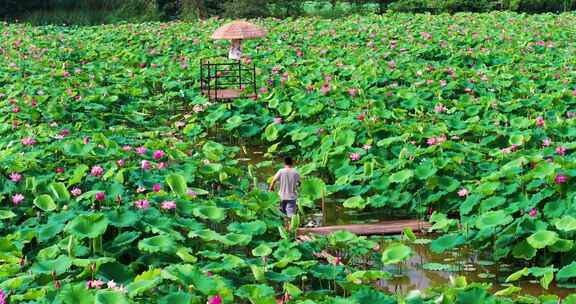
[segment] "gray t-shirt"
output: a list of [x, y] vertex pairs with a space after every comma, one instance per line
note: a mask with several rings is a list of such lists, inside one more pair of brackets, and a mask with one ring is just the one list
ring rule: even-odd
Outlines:
[[297, 200], [297, 194], [300, 181], [300, 177], [298, 172], [293, 168], [284, 168], [279, 170], [276, 174], [274, 178], [279, 184], [279, 190], [278, 194], [279, 194], [281, 200]]

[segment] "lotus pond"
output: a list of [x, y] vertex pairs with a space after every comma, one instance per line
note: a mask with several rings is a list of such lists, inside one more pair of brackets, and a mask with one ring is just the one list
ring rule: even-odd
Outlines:
[[[212, 104], [199, 94], [199, 59], [224, 53], [228, 45], [208, 39], [223, 20], [73, 27], [0, 24], [0, 66], [0, 303], [303, 303], [559, 303], [576, 303], [572, 293], [576, 271], [574, 184], [576, 169], [573, 150], [576, 146], [575, 15], [525, 15], [494, 13], [490, 14], [353, 16], [337, 20], [309, 18], [253, 20], [270, 30], [268, 38], [245, 43], [246, 60], [256, 63], [259, 97]], [[313, 225], [367, 222], [402, 218], [425, 218], [432, 223], [431, 234], [418, 235], [409, 230], [396, 237], [360, 237], [343, 231], [327, 236], [296, 236], [296, 229], [312, 221]], [[278, 211], [278, 196], [261, 189], [286, 153], [296, 158], [303, 181], [299, 201], [299, 213], [287, 226]]]

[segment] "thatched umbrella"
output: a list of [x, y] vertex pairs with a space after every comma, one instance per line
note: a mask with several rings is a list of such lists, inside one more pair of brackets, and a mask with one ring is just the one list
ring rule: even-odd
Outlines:
[[215, 31], [212, 36], [212, 39], [219, 40], [240, 40], [260, 38], [264, 37], [268, 32], [264, 29], [259, 27], [249, 22], [243, 21], [234, 21], [224, 25]]

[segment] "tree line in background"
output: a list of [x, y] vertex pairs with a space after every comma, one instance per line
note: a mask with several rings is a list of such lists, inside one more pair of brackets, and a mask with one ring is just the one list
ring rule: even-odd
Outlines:
[[495, 10], [508, 10], [527, 13], [562, 12], [576, 9], [576, 0], [347, 0], [220, 0], [2, 0], [0, 4], [0, 18], [9, 21], [23, 21], [35, 24], [98, 24], [122, 21], [135, 22], [181, 19], [186, 20], [216, 16], [229, 17], [284, 17], [308, 15], [317, 15], [329, 17], [335, 17], [346, 14], [370, 12], [375, 13], [383, 13], [390, 11], [423, 13], [485, 12]]

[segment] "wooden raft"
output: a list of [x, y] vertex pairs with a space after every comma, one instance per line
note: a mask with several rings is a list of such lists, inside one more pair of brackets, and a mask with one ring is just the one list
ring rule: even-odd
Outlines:
[[302, 235], [305, 234], [319, 234], [326, 235], [334, 232], [343, 230], [351, 232], [357, 235], [369, 235], [392, 234], [399, 234], [403, 232], [405, 228], [409, 228], [416, 232], [422, 231], [431, 227], [430, 224], [424, 221], [416, 220], [397, 220], [393, 221], [389, 221], [373, 224], [366, 224], [344, 225], [330, 226], [310, 228], [302, 228], [298, 229], [298, 234]]

